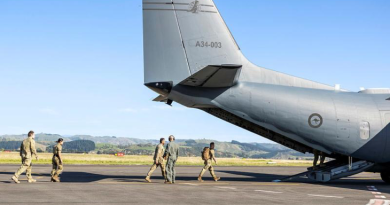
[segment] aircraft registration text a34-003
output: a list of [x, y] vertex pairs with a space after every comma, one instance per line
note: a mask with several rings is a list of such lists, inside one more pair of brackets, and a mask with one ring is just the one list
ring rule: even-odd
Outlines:
[[201, 41], [197, 41], [195, 48], [196, 47], [204, 47], [209, 48], [207, 47], [216, 48], [222, 48], [222, 43], [220, 42], [215, 42]]

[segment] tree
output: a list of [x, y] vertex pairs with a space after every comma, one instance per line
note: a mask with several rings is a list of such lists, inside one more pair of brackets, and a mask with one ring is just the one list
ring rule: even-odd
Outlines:
[[[87, 140], [76, 140], [74, 141], [68, 142], [64, 142], [62, 152], [73, 153], [87, 153], [96, 149], [95, 144], [93, 141]], [[54, 145], [50, 146], [49, 145], [46, 149], [47, 152], [52, 152]]]
[[8, 150], [13, 151], [19, 149], [21, 145], [22, 141], [0, 141], [0, 149]]

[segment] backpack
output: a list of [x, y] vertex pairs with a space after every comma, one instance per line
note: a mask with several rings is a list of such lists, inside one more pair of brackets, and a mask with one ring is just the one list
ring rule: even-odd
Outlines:
[[203, 160], [207, 160], [210, 159], [210, 148], [208, 147], [204, 147], [203, 151], [202, 152], [202, 158]]

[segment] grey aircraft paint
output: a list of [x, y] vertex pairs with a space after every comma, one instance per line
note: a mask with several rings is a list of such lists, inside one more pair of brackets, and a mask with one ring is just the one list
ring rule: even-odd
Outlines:
[[347, 156], [380, 164], [390, 163], [390, 100], [390, 89], [369, 89], [356, 93], [343, 90], [330, 86], [259, 67], [251, 63], [242, 54], [237, 44], [212, 0], [143, 0], [145, 85], [161, 95], [154, 100], [170, 104], [174, 101], [190, 108], [198, 108], [229, 122], [301, 152], [311, 152], [315, 149], [335, 158]]

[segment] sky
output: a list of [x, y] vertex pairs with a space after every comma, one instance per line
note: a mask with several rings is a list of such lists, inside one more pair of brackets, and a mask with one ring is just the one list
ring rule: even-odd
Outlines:
[[[151, 102], [158, 95], [143, 85], [142, 0], [17, 0], [0, 0], [0, 134], [23, 134], [33, 130], [38, 133], [47, 133], [67, 135], [85, 134], [99, 136], [110, 136], [155, 139], [173, 134], [179, 139], [214, 139], [222, 141], [238, 140], [244, 142], [269, 142], [268, 140], [198, 110], [185, 108], [175, 103], [170, 107], [162, 103]], [[331, 85], [341, 84], [341, 88], [356, 92], [361, 87], [369, 88], [390, 87], [390, 0], [302, 0], [298, 1], [284, 0], [214, 0], [221, 13], [246, 57], [257, 65], [296, 76]]]

